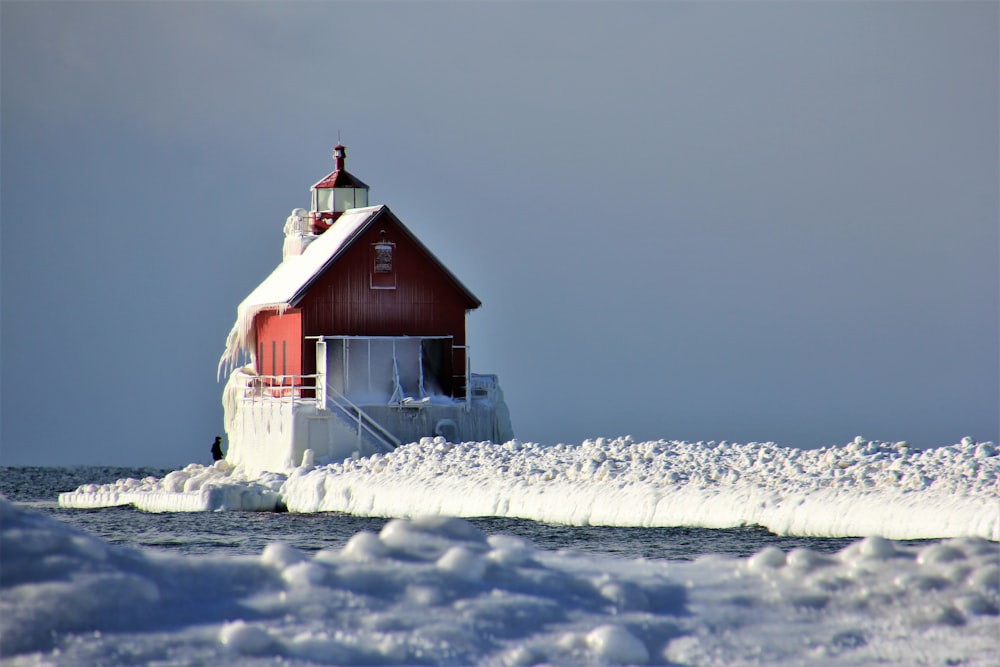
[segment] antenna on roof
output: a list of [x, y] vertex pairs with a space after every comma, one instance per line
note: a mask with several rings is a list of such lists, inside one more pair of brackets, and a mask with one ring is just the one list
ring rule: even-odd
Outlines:
[[338, 129], [338, 144], [341, 143], [341, 131], [342, 130]]

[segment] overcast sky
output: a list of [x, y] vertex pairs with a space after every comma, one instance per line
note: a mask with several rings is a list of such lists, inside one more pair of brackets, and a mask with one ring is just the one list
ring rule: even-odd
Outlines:
[[2, 84], [2, 464], [179, 466], [209, 460], [209, 445], [224, 428], [216, 366], [239, 303], [280, 261], [282, 226], [291, 208], [308, 205], [308, 187], [332, 169], [331, 149], [341, 131], [350, 171], [370, 185], [372, 203], [386, 203], [484, 303], [468, 320], [473, 371], [499, 373], [519, 439], [550, 443], [629, 434], [638, 439], [765, 441], [806, 448], [845, 443], [856, 435], [928, 446], [952, 444], [964, 436], [998, 440], [998, 178], [998, 2], [472, 3], [4, 2], [0, 6]]

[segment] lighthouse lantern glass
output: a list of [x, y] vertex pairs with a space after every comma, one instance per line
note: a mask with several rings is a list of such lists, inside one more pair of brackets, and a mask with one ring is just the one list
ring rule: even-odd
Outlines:
[[351, 208], [354, 208], [354, 188], [334, 188], [334, 208], [333, 210], [342, 212]]
[[334, 188], [335, 203], [334, 211], [345, 211], [349, 209], [363, 207], [367, 206], [367, 191], [362, 188]]
[[362, 208], [368, 206], [368, 191], [364, 188], [315, 188], [313, 192], [312, 211], [333, 211], [342, 212], [354, 208]]
[[313, 190], [313, 210], [318, 211], [329, 211], [333, 210], [332, 202], [333, 188], [317, 188]]

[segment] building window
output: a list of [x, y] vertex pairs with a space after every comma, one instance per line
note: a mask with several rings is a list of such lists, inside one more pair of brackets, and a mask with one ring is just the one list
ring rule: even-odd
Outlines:
[[374, 273], [383, 274], [392, 272], [392, 261], [393, 245], [389, 243], [375, 243]]
[[387, 241], [380, 241], [372, 244], [372, 262], [371, 289], [396, 289], [396, 277], [394, 259], [395, 244]]

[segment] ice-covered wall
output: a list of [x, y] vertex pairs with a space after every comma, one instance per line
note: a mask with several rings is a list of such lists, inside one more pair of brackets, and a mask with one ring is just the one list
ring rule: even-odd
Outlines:
[[309, 461], [329, 462], [343, 460], [352, 456], [367, 456], [382, 450], [365, 437], [359, 437], [357, 428], [341, 413], [332, 410], [318, 411], [313, 401], [294, 401], [290, 399], [271, 398], [241, 403], [227, 428], [229, 448], [226, 454], [226, 461], [245, 470], [249, 474], [259, 474], [265, 472], [287, 472], [303, 464], [308, 451]]
[[294, 405], [291, 399], [284, 400], [268, 396], [261, 390], [248, 390], [247, 385], [252, 382], [252, 375], [241, 369], [231, 375], [224, 390], [223, 399], [228, 446], [226, 461], [233, 465], [240, 466], [252, 473], [287, 470], [301, 463], [302, 452], [307, 448], [304, 443], [296, 442], [296, 437], [302, 440], [302, 433], [295, 432]]
[[[331, 402], [325, 410], [318, 410], [314, 400], [287, 396], [273, 396], [248, 366], [231, 373], [223, 392], [224, 420], [229, 445], [225, 460], [253, 474], [264, 472], [287, 472], [302, 464], [306, 451], [310, 452], [311, 460], [322, 463], [344, 460], [352, 456], [366, 456], [385, 451], [392, 446], [375, 433], [376, 429], [359, 426], [354, 408], [345, 403]], [[368, 417], [396, 437], [399, 443], [415, 442], [426, 436], [443, 435], [450, 439], [462, 441], [480, 440], [505, 441], [513, 437], [509, 412], [494, 376], [476, 376], [489, 380], [490, 389], [484, 396], [473, 399], [468, 403], [440, 396], [405, 404], [381, 404], [360, 406]]]

